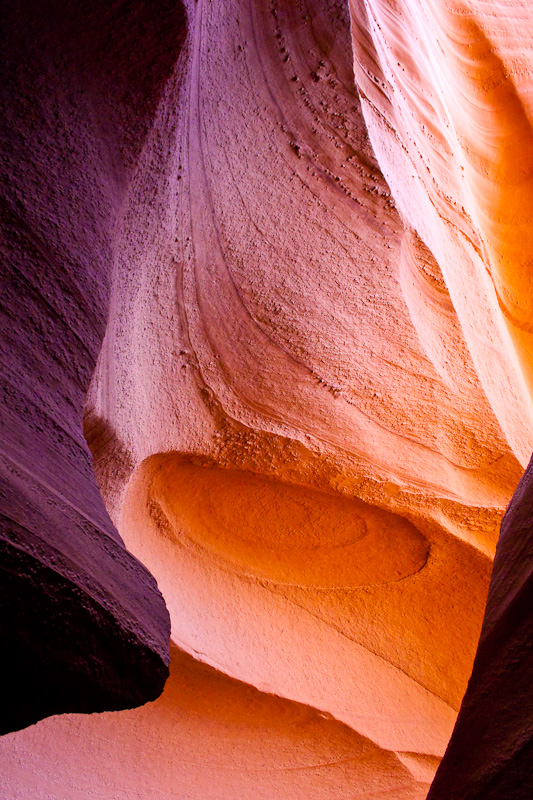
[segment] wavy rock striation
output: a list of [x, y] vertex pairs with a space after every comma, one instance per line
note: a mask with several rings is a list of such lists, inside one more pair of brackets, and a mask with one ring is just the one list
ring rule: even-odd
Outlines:
[[[448, 354], [437, 333], [443, 330], [429, 310], [435, 304], [434, 267], [438, 263], [484, 390], [512, 449], [525, 466], [531, 451], [531, 200], [533, 193], [531, 165], [532, 119], [531, 92], [532, 60], [530, 47], [524, 46], [531, 36], [530, 10], [525, 3], [451, 2], [404, 0], [392, 4], [379, 0], [351, 1], [356, 77], [361, 91], [362, 107], [375, 151], [402, 215], [414, 232], [407, 253], [410, 262], [413, 241], [422, 257], [422, 272], [431, 278], [431, 291], [404, 292], [413, 317], [421, 317], [417, 327], [434, 364], [446, 364]], [[531, 532], [531, 465], [527, 470], [503, 520], [483, 627], [472, 676], [449, 748], [428, 797], [433, 798], [527, 798], [533, 791], [529, 758], [531, 747], [531, 629], [529, 603]]]
[[[100, 487], [125, 541], [157, 577], [170, 610], [173, 640], [187, 651], [241, 681], [332, 714], [381, 747], [408, 756], [408, 764], [435, 763], [444, 752], [469, 675], [481, 622], [500, 517], [521, 470], [480, 381], [438, 262], [413, 225], [402, 223], [369, 147], [359, 101], [352, 85], [347, 13], [342, 3], [243, 2], [228, 13], [224, 5], [201, 2], [188, 6], [188, 36], [178, 77], [169, 83], [123, 217], [128, 236], [112, 292], [113, 313], [88, 398], [88, 423], [114, 432], [111, 438], [93, 441]], [[343, 529], [350, 514], [360, 533]]]
[[[190, 0], [180, 5], [113, 4], [77, 15], [70, 7], [42, 28], [50, 10], [27, 6], [31, 24], [5, 45], [16, 53], [27, 40], [32, 74], [16, 67], [5, 90], [22, 98], [9, 123], [9, 239], [17, 259], [6, 305], [9, 385], [4, 453], [10, 470], [10, 553], [38, 564], [9, 569], [25, 598], [12, 633], [29, 631], [20, 675], [27, 685], [27, 715], [12, 728], [47, 714], [131, 705], [156, 696], [165, 677], [166, 615], [152, 579], [121, 543], [153, 573], [168, 607], [174, 644], [171, 676], [162, 698], [144, 709], [90, 718], [64, 716], [2, 739], [4, 797], [56, 797], [62, 785], [69, 797], [236, 797], [424, 797], [450, 738], [468, 681], [481, 627], [500, 521], [533, 446], [530, 382], [528, 214], [529, 144], [527, 58], [512, 45], [512, 30], [526, 22], [519, 5], [508, 16], [491, 13], [487, 2], [350, 0]], [[501, 659], [502, 693], [509, 684], [503, 642], [525, 595], [509, 596], [518, 568], [527, 589], [527, 478], [504, 522], [480, 652], [449, 756], [476, 732], [489, 661]], [[51, 704], [37, 683], [54, 671], [64, 687]], [[84, 436], [92, 451], [96, 480], [115, 531], [99, 499], [79, 418], [84, 403]], [[525, 620], [514, 650], [522, 659], [528, 630]], [[508, 731], [517, 731], [516, 704], [509, 704]], [[489, 733], [479, 749], [489, 758], [496, 741]], [[447, 786], [448, 756], [433, 789]], [[58, 631], [66, 625], [70, 639], [60, 646]], [[457, 780], [470, 767], [461, 759]]]

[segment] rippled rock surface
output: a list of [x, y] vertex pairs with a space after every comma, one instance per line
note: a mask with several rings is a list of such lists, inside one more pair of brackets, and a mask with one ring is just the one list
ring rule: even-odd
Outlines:
[[[529, 207], [531, 59], [523, 43], [530, 25], [525, 4], [360, 0], [189, 0], [180, 4], [117, 4], [83, 12], [74, 3], [52, 15], [28, 5], [26, 28], [14, 16], [6, 60], [13, 71], [7, 104], [8, 240], [17, 258], [5, 303], [9, 416], [3, 449], [10, 461], [11, 518], [62, 555], [44, 561], [57, 613], [35, 613], [36, 597], [13, 628], [13, 641], [50, 642], [57, 676], [78, 663], [83, 674], [109, 610], [116, 623], [98, 652], [100, 692], [115, 692], [107, 706], [86, 692], [87, 706], [55, 704], [25, 722], [59, 711], [102, 710], [154, 699], [165, 679], [168, 620], [154, 578], [169, 610], [172, 645], [171, 674], [161, 698], [141, 709], [86, 718], [72, 713], [6, 737], [0, 742], [5, 797], [84, 797], [225, 798], [424, 798], [450, 739], [468, 683], [489, 596], [481, 643], [459, 721], [430, 796], [445, 797], [453, 778], [457, 797], [486, 797], [486, 780], [506, 774], [491, 733], [478, 737], [490, 714], [505, 729], [509, 764], [527, 749], [527, 611], [529, 516], [527, 473], [507, 514], [489, 588], [500, 523], [533, 447], [530, 389]], [[133, 631], [123, 663], [146, 642], [152, 661], [121, 678], [125, 629]], [[61, 625], [68, 609], [76, 621], [64, 648], [43, 629]], [[85, 575], [82, 591], [71, 598], [60, 580]], [[514, 683], [525, 688], [519, 702], [504, 699]], [[43, 654], [23, 661], [42, 677]], [[14, 582], [32, 570], [13, 565]], [[502, 685], [487, 704], [495, 673]], [[29, 56], [17, 67], [23, 41]], [[36, 701], [20, 690], [30, 710]]]

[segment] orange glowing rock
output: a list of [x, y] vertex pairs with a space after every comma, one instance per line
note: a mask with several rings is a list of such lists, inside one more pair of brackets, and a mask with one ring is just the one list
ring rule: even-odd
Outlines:
[[224, 676], [172, 648], [171, 675], [161, 699], [133, 711], [85, 716], [65, 715], [46, 720], [35, 727], [0, 739], [1, 785], [3, 797], [14, 797], [22, 786], [25, 800], [66, 797], [81, 800], [93, 795], [102, 800], [126, 800], [136, 796], [170, 800], [183, 796], [193, 800], [216, 800], [234, 798], [269, 800], [280, 798], [344, 800], [366, 800], [378, 791], [400, 800], [422, 800], [428, 791], [428, 774], [414, 778], [402, 760], [332, 719], [308, 707], [263, 693]]
[[[351, 1], [356, 76], [361, 90], [363, 111], [375, 151], [401, 213], [413, 230], [404, 258], [412, 266], [412, 242], [421, 256], [420, 273], [431, 278], [431, 290], [423, 292], [415, 278], [403, 284], [404, 295], [428, 355], [443, 376], [449, 351], [439, 334], [444, 332], [435, 312], [435, 266], [441, 271], [481, 383], [510, 446], [525, 467], [532, 449], [531, 398], [532, 380], [531, 199], [533, 195], [531, 75], [533, 64], [529, 45], [532, 24], [529, 6], [525, 2], [492, 3], [428, 2], [405, 0], [396, 3]], [[530, 691], [531, 612], [529, 599], [531, 535], [531, 465], [511, 502], [502, 527], [478, 653], [454, 736], [429, 798], [530, 798], [533, 791], [530, 764], [531, 741], [533, 736]]]

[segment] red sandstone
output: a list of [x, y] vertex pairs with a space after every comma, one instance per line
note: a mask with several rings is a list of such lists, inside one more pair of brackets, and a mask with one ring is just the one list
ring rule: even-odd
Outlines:
[[[533, 448], [530, 219], [533, 61], [528, 3], [442, 0], [254, 0], [95, 4], [87, 9], [58, 1], [53, 10], [29, 0], [6, 16], [6, 78], [2, 90], [5, 259], [2, 301], [5, 397], [1, 448], [5, 597], [2, 614], [8, 666], [6, 731], [14, 731], [0, 741], [2, 797], [10, 798], [288, 798], [530, 798], [533, 790], [528, 758], [532, 736], [529, 599], [531, 531], [530, 469], [524, 476], [500, 528], [500, 522]], [[152, 700], [162, 691], [171, 636], [171, 673], [161, 698], [137, 710], [116, 711]]]

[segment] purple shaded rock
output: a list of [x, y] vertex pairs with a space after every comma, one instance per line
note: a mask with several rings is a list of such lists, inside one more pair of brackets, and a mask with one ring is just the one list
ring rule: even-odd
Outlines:
[[159, 696], [169, 671], [169, 619], [165, 604], [150, 573], [127, 551], [106, 512], [93, 475], [91, 455], [81, 432], [84, 400], [105, 331], [115, 252], [120, 245], [119, 215], [131, 175], [162, 91], [182, 47], [187, 24], [182, 3], [29, 2], [4, 7], [1, 13], [0, 180], [2, 273], [0, 291], [1, 386], [0, 429], [0, 627], [3, 649], [2, 733], [18, 729], [53, 713], [120, 709], [138, 705]]

